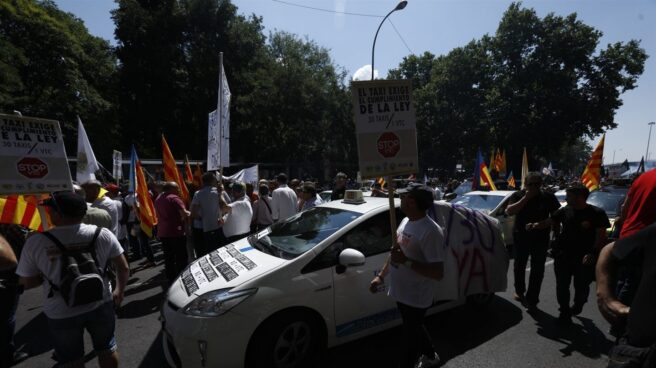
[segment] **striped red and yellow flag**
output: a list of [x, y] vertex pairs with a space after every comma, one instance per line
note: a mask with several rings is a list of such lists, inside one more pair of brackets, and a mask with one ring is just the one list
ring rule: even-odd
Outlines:
[[377, 183], [381, 186], [382, 189], [384, 187], [386, 182], [385, 181], [384, 177], [380, 177], [377, 179]]
[[194, 175], [193, 175], [187, 155], [185, 155], [185, 182], [188, 184], [192, 184], [194, 181]]
[[38, 206], [39, 200], [37, 196], [10, 195], [11, 196], [0, 197], [0, 223], [21, 225], [30, 229], [41, 232], [46, 229], [53, 227], [45, 207]]
[[143, 169], [140, 160], [137, 159], [135, 163], [136, 196], [139, 204], [137, 214], [139, 218], [141, 229], [147, 234], [149, 238], [152, 237], [154, 227], [157, 223], [157, 218], [152, 199], [149, 193]]
[[189, 195], [187, 187], [182, 178], [178, 169], [176, 165], [175, 160], [165, 139], [164, 135], [162, 135], [162, 140], [163, 162], [165, 181], [172, 181], [177, 183], [180, 189], [180, 197], [186, 205], [189, 201]]
[[514, 177], [512, 170], [509, 175], [507, 180], [508, 184], [508, 187], [515, 188], [516, 188], [516, 181]]
[[193, 183], [196, 188], [200, 188], [202, 184], [202, 178], [203, 172], [201, 168], [199, 163], [197, 161], [196, 166], [193, 178]]
[[582, 183], [591, 191], [599, 188], [600, 186], [602, 161], [605, 137], [605, 132], [602, 136], [600, 141], [597, 146], [593, 152], [591, 157], [581, 177]]

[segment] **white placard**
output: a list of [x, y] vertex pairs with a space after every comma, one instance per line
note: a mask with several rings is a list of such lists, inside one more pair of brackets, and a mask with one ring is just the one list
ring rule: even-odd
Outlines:
[[119, 181], [123, 178], [122, 175], [122, 153], [119, 151], [113, 150], [113, 170], [112, 174], [114, 178], [118, 181]]

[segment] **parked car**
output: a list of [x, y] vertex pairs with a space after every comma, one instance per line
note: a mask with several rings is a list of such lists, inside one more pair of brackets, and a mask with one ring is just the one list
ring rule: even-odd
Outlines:
[[[256, 234], [219, 249], [193, 262], [170, 287], [161, 310], [164, 353], [170, 365], [189, 367], [300, 367], [313, 366], [312, 359], [322, 350], [373, 334], [400, 324], [400, 317], [394, 300], [386, 295], [387, 281], [378, 293], [368, 291], [370, 282], [387, 259], [392, 241], [388, 199], [367, 197], [358, 203], [332, 201], [299, 213]], [[467, 300], [481, 306], [490, 300], [494, 292], [506, 290], [508, 261], [498, 221], [488, 216], [470, 209], [436, 201], [431, 214], [445, 229], [447, 247], [444, 278], [437, 283], [431, 314], [461, 305]], [[396, 215], [399, 222], [403, 217], [396, 199]]]
[[606, 230], [609, 236], [613, 236], [613, 229], [615, 222], [620, 217], [621, 208], [629, 189], [625, 187], [609, 186], [591, 192], [588, 197], [587, 203], [594, 205], [603, 209], [608, 217], [611, 224], [611, 227]]
[[513, 237], [513, 229], [515, 221], [515, 216], [509, 216], [504, 212], [509, 202], [510, 196], [516, 191], [472, 191], [457, 197], [452, 203], [480, 211], [498, 220], [501, 225], [506, 246], [509, 248], [514, 244]]

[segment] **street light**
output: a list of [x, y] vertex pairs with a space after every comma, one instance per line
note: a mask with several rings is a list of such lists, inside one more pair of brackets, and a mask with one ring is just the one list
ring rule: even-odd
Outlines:
[[649, 130], [648, 141], [647, 146], [647, 150], [645, 156], [645, 161], [649, 160], [648, 159], [649, 150], [650, 140], [652, 128], [653, 125], [656, 124], [655, 122], [652, 122], [648, 123], [649, 127], [650, 127]]
[[380, 24], [376, 32], [373, 43], [372, 50], [371, 74], [371, 80], [374, 80], [374, 54], [377, 36], [382, 25], [387, 18], [395, 11], [404, 9], [407, 5], [408, 2], [406, 0], [402, 0], [397, 4], [395, 8], [388, 13], [383, 19]]

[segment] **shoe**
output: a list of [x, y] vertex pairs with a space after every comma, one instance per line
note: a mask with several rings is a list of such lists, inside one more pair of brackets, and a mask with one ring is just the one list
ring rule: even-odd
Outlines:
[[583, 304], [575, 304], [570, 307], [571, 314], [575, 316], [580, 314], [581, 313], [583, 308]]
[[517, 301], [523, 302], [525, 299], [525, 297], [523, 293], [518, 293], [516, 291], [513, 295], [513, 299]]
[[415, 368], [421, 368], [438, 367], [440, 364], [440, 359], [438, 354], [433, 352], [433, 356], [422, 355], [415, 366]]
[[527, 311], [527, 312], [532, 313], [537, 311], [538, 310], [537, 303], [525, 302], [524, 304]]
[[16, 351], [13, 355], [13, 359], [11, 363], [11, 365], [15, 365], [20, 363], [27, 359], [29, 356], [30, 355], [24, 352]]
[[567, 325], [572, 324], [572, 320], [570, 315], [565, 313], [560, 313], [560, 314], [556, 321], [559, 324], [563, 325]]
[[147, 262], [143, 265], [143, 269], [144, 268], [156, 267], [157, 266], [156, 263], [152, 262], [153, 261], [149, 261]]

